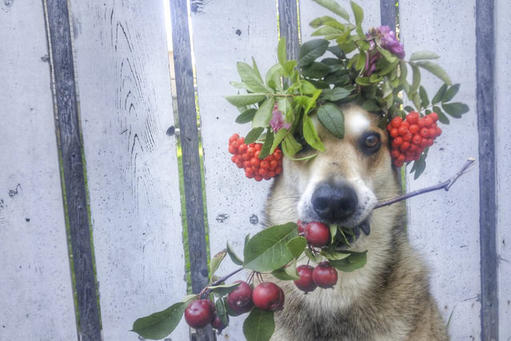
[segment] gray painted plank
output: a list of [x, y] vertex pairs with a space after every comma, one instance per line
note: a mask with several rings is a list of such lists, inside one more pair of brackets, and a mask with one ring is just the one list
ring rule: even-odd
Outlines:
[[380, 4], [381, 22], [382, 25], [385, 25], [390, 27], [395, 31], [397, 16], [398, 7], [396, 7], [397, 0], [380, 0]]
[[2, 45], [0, 52], [0, 72], [4, 81], [0, 83], [0, 101], [2, 105], [0, 125], [2, 151], [0, 155], [0, 248], [0, 300], [2, 304], [0, 311], [0, 340], [51, 340], [62, 341], [77, 340], [76, 327], [60, 181], [50, 76], [43, 7], [40, 1], [35, 3], [6, 1], [0, 4], [0, 38]]
[[508, 92], [511, 87], [511, 61], [509, 57], [511, 53], [511, 32], [509, 28], [511, 24], [511, 1], [496, 1], [495, 6], [496, 59], [495, 64], [495, 105], [496, 154], [497, 188], [497, 239], [498, 257], [499, 327], [499, 341], [511, 341], [511, 324], [507, 322], [511, 320], [511, 286], [509, 285], [511, 277], [511, 209], [511, 180], [511, 140], [508, 135], [511, 130], [511, 123], [508, 112], [511, 107], [511, 97]]
[[494, 0], [476, 0], [476, 73], [477, 109], [479, 140], [479, 163], [480, 241], [481, 265], [481, 339], [493, 341], [498, 339], [498, 308], [496, 234], [496, 197], [495, 170], [494, 87], [495, 45], [494, 36]]
[[[209, 235], [212, 255], [224, 248], [228, 240], [240, 255], [245, 235], [249, 233], [254, 234], [261, 230], [262, 212], [270, 181], [257, 182], [246, 178], [243, 172], [232, 163], [227, 149], [229, 137], [234, 133], [247, 133], [250, 126], [236, 124], [234, 120], [238, 113], [237, 109], [227, 102], [223, 97], [237, 92], [228, 82], [240, 80], [236, 70], [236, 62], [241, 61], [250, 63], [253, 55], [262, 74], [276, 62], [277, 32], [276, 3], [273, 1], [233, 0], [218, 0], [213, 2], [204, 1], [192, 15], [193, 35], [193, 47], [195, 55], [199, 104], [201, 117], [201, 130], [203, 141]], [[244, 340], [242, 329], [243, 316], [230, 319], [230, 325], [218, 339], [224, 340]], [[227, 259], [217, 273], [226, 274], [238, 267]], [[245, 274], [241, 274], [238, 278], [244, 278]]]
[[[174, 50], [174, 59], [177, 99], [177, 107], [182, 153], [182, 160], [184, 179], [184, 188], [186, 204], [186, 217], [188, 233], [188, 244], [190, 259], [190, 270], [193, 293], [199, 293], [208, 283], [208, 259], [206, 239], [205, 216], [203, 198], [203, 191], [201, 179], [201, 163], [199, 155], [199, 135], [197, 123], [197, 110], [195, 106], [195, 93], [193, 76], [192, 55], [190, 37], [190, 29], [188, 25], [188, 2], [184, 0], [174, 0], [170, 2], [172, 30], [172, 38]], [[196, 335], [191, 336], [193, 340], [214, 340], [215, 336], [210, 326], [196, 330]], [[198, 0], [197, 6], [202, 3]]]
[[90, 223], [87, 208], [87, 193], [85, 175], [85, 168], [82, 158], [83, 149], [79, 122], [75, 83], [71, 37], [71, 30], [67, 2], [55, 0], [45, 0], [49, 44], [51, 49], [50, 58], [53, 74], [55, 116], [63, 181], [64, 185], [66, 211], [69, 227], [75, 283], [75, 289], [78, 308], [78, 314], [79, 335], [82, 340], [99, 340], [101, 336], [101, 324], [97, 297], [93, 255], [91, 239]]
[[[431, 286], [445, 320], [453, 313], [449, 328], [453, 340], [479, 339], [481, 330], [480, 325], [480, 280], [478, 180], [478, 171], [476, 166], [471, 172], [463, 176], [450, 192], [436, 192], [420, 198], [413, 199], [408, 202], [409, 214], [409, 233], [415, 247], [420, 250], [431, 269]], [[467, 157], [478, 157], [478, 140], [476, 107], [475, 48], [475, 1], [423, 1], [401, 0], [399, 7], [400, 14], [401, 36], [408, 57], [412, 52], [426, 49], [437, 52], [442, 57], [438, 62], [448, 71], [453, 81], [461, 83], [461, 89], [455, 100], [467, 103], [472, 110], [460, 120], [452, 119], [449, 126], [442, 125], [443, 133], [430, 149], [427, 160], [427, 168], [423, 175], [416, 181], [409, 177], [407, 187], [409, 191], [437, 183], [449, 176], [463, 165]], [[442, 83], [426, 72], [422, 72], [423, 81], [430, 94], [434, 94]]]
[[280, 37], [286, 37], [286, 47], [288, 59], [297, 59], [299, 50], [299, 28], [298, 15], [297, 0], [278, 0], [279, 22], [279, 31]]
[[[166, 308], [186, 295], [179, 189], [175, 137], [166, 135], [166, 130], [174, 124], [170, 86], [169, 67], [165, 33], [163, 3], [159, 1], [155, 2], [86, 1], [72, 0], [70, 7], [73, 20], [76, 71], [80, 100], [80, 112], [86, 158], [92, 220], [104, 340], [138, 340], [138, 336], [130, 330], [135, 319]], [[171, 337], [174, 341], [188, 339], [188, 328], [183, 320]]]

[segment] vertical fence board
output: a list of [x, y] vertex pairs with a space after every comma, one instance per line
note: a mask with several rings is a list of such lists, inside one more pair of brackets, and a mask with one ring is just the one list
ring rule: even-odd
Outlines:
[[[449, 329], [454, 340], [480, 339], [480, 302], [479, 211], [478, 170], [475, 166], [472, 171], [462, 177], [450, 192], [436, 192], [408, 202], [409, 212], [409, 233], [415, 247], [420, 250], [431, 269], [431, 281], [432, 291], [446, 320], [453, 311]], [[462, 166], [468, 156], [478, 157], [478, 138], [475, 95], [475, 28], [474, 9], [475, 1], [464, 2], [454, 1], [402, 1], [400, 3], [400, 13], [401, 35], [408, 57], [413, 51], [426, 50], [434, 51], [441, 55], [439, 63], [447, 69], [453, 81], [461, 83], [461, 89], [455, 100], [467, 103], [471, 109], [461, 120], [451, 119], [451, 126], [442, 125], [443, 133], [431, 148], [427, 160], [427, 168], [423, 175], [415, 182], [408, 176], [408, 190], [414, 190], [440, 181], [450, 176]], [[423, 82], [431, 95], [431, 97], [442, 84], [427, 72], [423, 70]]]
[[[184, 265], [175, 137], [166, 135], [166, 131], [173, 123], [170, 82], [162, 2], [139, 3], [110, 1], [102, 2], [71, 0], [71, 11], [73, 20], [76, 67], [90, 196], [90, 200], [104, 339], [109, 340], [137, 340], [137, 335], [129, 331], [135, 318], [166, 308], [185, 294]], [[173, 334], [176, 340], [188, 339], [188, 330], [183, 322]]]
[[[262, 211], [270, 182], [264, 181], [259, 183], [245, 177], [244, 173], [229, 160], [231, 156], [227, 150], [229, 136], [236, 132], [247, 133], [249, 125], [239, 126], [233, 121], [239, 112], [222, 97], [236, 93], [236, 89], [230, 86], [229, 82], [240, 80], [236, 70], [236, 61], [244, 61], [250, 63], [253, 55], [262, 74], [276, 62], [277, 30], [276, 5], [275, 1], [237, 1], [234, 8], [232, 1], [221, 0], [212, 2], [204, 2], [192, 9], [193, 45], [195, 53], [198, 92], [204, 153], [207, 207], [211, 255], [225, 248], [227, 240], [240, 253], [245, 235], [249, 233], [253, 234], [261, 230]], [[229, 329], [219, 339], [242, 340], [241, 323], [244, 318], [232, 318]], [[228, 259], [218, 273], [225, 274], [236, 267]]]
[[511, 178], [511, 141], [509, 135], [511, 128], [511, 123], [508, 112], [511, 105], [511, 98], [508, 93], [511, 86], [511, 62], [509, 58], [511, 54], [511, 35], [510, 26], [511, 2], [505, 1], [496, 1], [495, 6], [496, 32], [496, 61], [495, 65], [496, 97], [495, 115], [496, 143], [497, 175], [497, 243], [499, 271], [499, 280], [498, 284], [499, 294], [499, 341], [511, 341], [511, 325], [507, 322], [511, 321], [511, 288], [510, 284], [511, 272], [511, 194]]
[[[312, 39], [311, 34], [315, 29], [309, 26], [310, 21], [317, 17], [328, 15], [338, 19], [342, 22], [345, 21], [332, 12], [325, 8], [310, 0], [300, 0], [300, 16], [301, 28], [302, 42]], [[361, 0], [356, 1], [364, 10], [364, 16], [363, 27], [366, 31], [371, 27], [380, 25], [380, 0]], [[354, 22], [353, 14], [351, 10], [350, 3], [348, 0], [339, 0], [338, 2], [350, 15], [352, 22]]]
[[0, 167], [2, 174], [0, 178], [0, 266], [2, 270], [0, 276], [0, 340], [76, 340], [77, 338], [66, 237], [65, 224], [60, 183], [48, 57], [42, 1], [32, 4], [21, 2], [3, 2], [0, 6], [0, 40], [4, 43], [0, 53], [0, 66], [3, 79], [0, 101], [2, 108], [0, 131], [2, 138], [2, 151], [0, 155]]

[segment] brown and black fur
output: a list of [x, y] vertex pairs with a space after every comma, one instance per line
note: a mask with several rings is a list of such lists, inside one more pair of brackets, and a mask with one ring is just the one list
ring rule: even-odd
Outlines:
[[[307, 294], [298, 290], [291, 281], [279, 281], [286, 294], [284, 310], [275, 314], [276, 328], [272, 341], [329, 340], [357, 341], [372, 340], [377, 341], [422, 340], [441, 341], [448, 340], [446, 329], [435, 302], [430, 293], [427, 270], [415, 251], [410, 247], [404, 226], [405, 208], [403, 202], [372, 211], [370, 218], [371, 232], [368, 236], [363, 235], [351, 246], [354, 251], [368, 251], [366, 264], [363, 268], [350, 273], [339, 273], [339, 281], [333, 289], [319, 289]], [[375, 117], [356, 106], [344, 107], [346, 126], [346, 137], [340, 141], [317, 125], [320, 135], [327, 150], [309, 162], [285, 160], [283, 175], [273, 185], [266, 209], [268, 224], [273, 225], [301, 219], [298, 212], [297, 205], [304, 191], [304, 185], [314, 177], [331, 176], [334, 172], [348, 179], [353, 172], [363, 173], [353, 175], [361, 178], [380, 201], [400, 194], [399, 174], [391, 165], [386, 132], [378, 128]], [[349, 131], [349, 121], [356, 115], [362, 115], [372, 122], [369, 129], [377, 130], [382, 136], [382, 148], [377, 154], [367, 157], [357, 151], [355, 133]], [[317, 167], [328, 168], [323, 174]]]

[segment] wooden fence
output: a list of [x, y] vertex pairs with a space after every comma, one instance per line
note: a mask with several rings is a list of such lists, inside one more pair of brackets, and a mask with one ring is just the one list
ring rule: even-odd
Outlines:
[[[4, 0], [0, 2], [0, 134], [2, 138], [0, 158], [0, 340], [137, 340], [137, 335], [129, 331], [135, 318], [163, 309], [186, 294], [187, 281], [195, 292], [208, 281], [208, 256], [224, 248], [227, 239], [239, 252], [245, 235], [262, 229], [262, 208], [269, 185], [246, 179], [229, 160], [226, 140], [231, 133], [247, 131], [234, 123], [235, 111], [222, 97], [234, 93], [228, 81], [237, 80], [235, 62], [256, 59], [263, 70], [275, 62], [278, 35], [287, 36], [289, 55], [296, 55], [299, 38], [307, 40], [312, 32], [308, 22], [326, 11], [310, 0], [169, 0], [133, 1], [123, 0]], [[397, 7], [394, 0], [359, 0], [366, 13], [365, 26], [394, 25], [398, 16], [401, 37], [407, 52], [425, 49], [436, 51], [453, 79], [462, 84], [459, 98], [472, 108], [465, 118], [448, 126], [428, 159], [427, 172], [417, 181], [407, 180], [409, 191], [445, 179], [470, 156], [478, 157], [478, 168], [462, 178], [450, 193], [434, 193], [409, 202], [409, 237], [431, 267], [431, 287], [446, 320], [453, 340], [511, 340], [511, 202], [509, 118], [511, 77], [511, 1], [474, 0], [400, 1]], [[241, 318], [232, 318], [230, 327], [218, 340], [242, 340]], [[188, 340], [190, 332], [183, 321], [168, 340]], [[166, 36], [165, 16], [171, 16], [172, 36]], [[438, 82], [424, 74], [426, 84], [436, 89]], [[235, 266], [226, 262], [219, 271], [227, 272]], [[170, 64], [166, 39], [172, 43]]]

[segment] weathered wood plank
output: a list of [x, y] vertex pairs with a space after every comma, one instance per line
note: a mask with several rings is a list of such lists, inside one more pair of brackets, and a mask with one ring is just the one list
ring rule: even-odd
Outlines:
[[398, 7], [396, 7], [397, 0], [380, 0], [380, 4], [381, 22], [382, 25], [385, 25], [390, 27], [395, 31], [397, 17]]
[[497, 246], [498, 268], [499, 334], [499, 340], [506, 341], [511, 339], [511, 324], [507, 323], [511, 320], [511, 287], [509, 283], [511, 276], [511, 209], [511, 180], [511, 141], [509, 134], [511, 127], [508, 112], [511, 107], [511, 97], [508, 92], [511, 87], [511, 61], [509, 57], [511, 53], [511, 32], [509, 28], [511, 24], [510, 14], [511, 10], [511, 1], [496, 1], [495, 6], [495, 39], [496, 43], [495, 68], [495, 115], [496, 169], [497, 177], [496, 181], [497, 201]]
[[61, 176], [63, 180], [65, 206], [71, 244], [75, 290], [78, 309], [78, 317], [79, 335], [82, 340], [99, 340], [101, 336], [101, 324], [97, 296], [89, 216], [87, 206], [87, 192], [85, 174], [85, 168], [82, 157], [83, 149], [78, 114], [78, 107], [74, 74], [73, 55], [71, 39], [71, 24], [69, 19], [67, 2], [55, 0], [44, 1], [47, 21], [47, 28], [50, 50], [50, 61], [52, 70], [54, 94], [55, 116], [61, 166]]
[[[478, 170], [474, 169], [463, 177], [448, 193], [438, 192], [408, 202], [409, 214], [409, 233], [415, 247], [420, 250], [431, 269], [431, 283], [432, 291], [438, 302], [445, 320], [453, 313], [449, 328], [451, 336], [456, 340], [479, 339], [481, 330], [480, 321], [480, 280], [478, 178]], [[417, 181], [413, 181], [412, 177], [408, 177], [408, 190], [413, 190], [439, 182], [461, 167], [468, 156], [478, 157], [478, 138], [476, 110], [475, 46], [476, 42], [475, 29], [475, 1], [423, 1], [401, 0], [399, 5], [400, 13], [401, 35], [408, 57], [414, 51], [428, 49], [441, 55], [440, 64], [445, 67], [454, 81], [461, 83], [461, 89], [455, 100], [467, 103], [472, 110], [460, 120], [452, 119], [449, 126], [442, 125], [443, 132], [428, 154], [426, 171]], [[427, 72], [422, 71], [423, 81], [430, 94], [434, 94], [442, 83]]]
[[0, 133], [2, 137], [0, 157], [0, 243], [0, 288], [0, 340], [52, 340], [65, 341], [77, 339], [73, 299], [59, 171], [48, 54], [42, 2], [33, 3], [5, 1], [0, 4], [0, 38], [2, 45], [0, 52], [0, 71], [3, 80], [0, 86], [0, 100], [2, 104], [0, 126]]
[[[272, 65], [277, 62], [276, 54], [277, 42], [277, 22], [275, 1], [262, 1], [242, 0], [235, 3], [229, 0], [218, 0], [213, 2], [202, 2], [192, 14], [193, 40], [196, 64], [198, 94], [201, 118], [201, 129], [204, 153], [207, 207], [210, 243], [212, 255], [224, 248], [227, 240], [240, 254], [245, 235], [249, 233], [253, 234], [261, 230], [262, 211], [270, 181], [257, 182], [246, 178], [243, 172], [232, 163], [227, 149], [229, 137], [236, 132], [244, 134], [249, 131], [248, 125], [240, 126], [233, 121], [239, 112], [223, 98], [237, 92], [228, 82], [240, 80], [236, 70], [236, 62], [241, 61], [250, 63], [253, 55], [262, 74]], [[244, 340], [241, 328], [243, 317], [231, 318], [230, 327], [218, 338], [222, 340]], [[225, 274], [237, 267], [227, 259], [218, 273]]]
[[[184, 179], [184, 188], [186, 204], [186, 217], [187, 225], [191, 280], [193, 293], [199, 293], [208, 283], [208, 255], [207, 251], [205, 217], [201, 176], [201, 163], [199, 155], [199, 135], [197, 121], [198, 115], [195, 103], [195, 94], [193, 74], [192, 55], [190, 37], [188, 2], [184, 0], [172, 0], [170, 4], [176, 85], [177, 95], [177, 108], [180, 132], [180, 139], [182, 151], [182, 160]], [[196, 335], [192, 335], [192, 340], [214, 340], [215, 336], [210, 326], [196, 330]], [[198, 1], [194, 4], [198, 7], [202, 3]]]
[[495, 147], [494, 82], [495, 51], [494, 24], [494, 0], [476, 0], [476, 78], [477, 112], [479, 139], [479, 191], [480, 214], [479, 218], [481, 267], [481, 340], [498, 340], [498, 292], [496, 236], [496, 221], [497, 217], [496, 210]]
[[[149, 2], [91, 1], [73, 0], [69, 2], [73, 20], [76, 69], [80, 99], [80, 110], [87, 168], [91, 210], [104, 340], [138, 340], [137, 334], [129, 331], [136, 318], [164, 309], [182, 298], [186, 294], [178, 177], [175, 136], [166, 136], [167, 129], [174, 124], [170, 86], [169, 68], [164, 21], [163, 2]], [[172, 340], [187, 340], [188, 329], [184, 321], [173, 334]]]
[[279, 33], [281, 38], [284, 37], [286, 38], [286, 47], [288, 59], [297, 59], [299, 50], [299, 26], [298, 15], [297, 0], [278, 0], [279, 22]]

